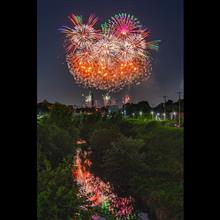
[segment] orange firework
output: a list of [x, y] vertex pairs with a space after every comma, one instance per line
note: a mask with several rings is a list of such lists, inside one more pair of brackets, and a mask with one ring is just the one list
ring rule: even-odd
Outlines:
[[132, 16], [123, 13], [113, 17], [109, 22], [102, 25], [102, 30], [95, 30], [94, 26], [97, 21], [97, 17], [90, 16], [87, 23], [83, 24], [81, 16], [72, 15], [70, 19], [75, 27], [73, 29], [65, 27], [60, 30], [66, 35], [67, 43], [66, 47], [67, 51], [66, 59], [69, 70], [76, 82], [86, 87], [94, 88], [102, 90], [113, 91], [121, 89], [125, 86], [135, 83], [139, 83], [142, 79], [148, 78], [151, 72], [151, 65], [149, 49], [158, 49], [158, 41], [147, 42], [146, 39], [150, 33], [141, 27], [138, 20]]

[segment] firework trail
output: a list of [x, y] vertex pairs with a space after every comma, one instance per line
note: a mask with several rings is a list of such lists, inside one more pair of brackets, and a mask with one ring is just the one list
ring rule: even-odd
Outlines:
[[133, 215], [134, 209], [132, 205], [132, 198], [125, 198], [119, 197], [113, 193], [112, 189], [109, 183], [103, 182], [100, 178], [96, 177], [92, 174], [88, 170], [92, 163], [88, 158], [87, 152], [83, 152], [79, 149], [76, 154], [74, 158], [74, 165], [72, 171], [73, 177], [79, 187], [79, 193], [78, 197], [87, 198], [88, 205], [84, 206], [83, 208], [102, 206], [102, 207], [106, 206], [108, 207], [108, 211], [116, 217], [116, 219], [129, 219], [129, 217]]

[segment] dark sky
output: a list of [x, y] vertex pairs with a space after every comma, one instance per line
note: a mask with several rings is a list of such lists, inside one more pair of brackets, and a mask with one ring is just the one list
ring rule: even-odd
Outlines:
[[[121, 97], [128, 93], [131, 97], [133, 102], [137, 102], [143, 100], [147, 100], [151, 104], [155, 105], [159, 103], [163, 100], [162, 96], [167, 95], [169, 99], [177, 100], [177, 92], [183, 89], [183, 0], [38, 0], [38, 23], [37, 27], [38, 63], [38, 102], [46, 99], [50, 102], [60, 102], [66, 104], [71, 104], [82, 105], [82, 100], [81, 93], [89, 93], [89, 89], [84, 89], [75, 83], [74, 79], [68, 71], [65, 59], [63, 44], [64, 37], [57, 29], [64, 25], [71, 26], [68, 16], [72, 13], [82, 15], [85, 20], [90, 13], [95, 13], [100, 18], [99, 25], [115, 14], [122, 12], [130, 13], [139, 19], [142, 25], [150, 30], [152, 40], [159, 39], [161, 40], [160, 48], [158, 52], [153, 52], [153, 66], [151, 78], [137, 86], [132, 86], [129, 91], [127, 88], [118, 93], [111, 95], [121, 103]], [[101, 95], [104, 92], [100, 92], [94, 91], [95, 98], [101, 102]]]

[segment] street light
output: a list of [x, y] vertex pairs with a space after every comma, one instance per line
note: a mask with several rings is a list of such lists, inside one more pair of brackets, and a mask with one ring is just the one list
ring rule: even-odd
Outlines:
[[160, 113], [156, 113], [156, 120], [159, 120]]
[[133, 118], [135, 115], [135, 113], [132, 113]]
[[174, 118], [176, 121], [176, 112], [173, 112]]
[[166, 113], [163, 113], [164, 119], [165, 121], [166, 117]]
[[142, 110], [141, 112], [140, 110], [139, 115], [142, 116], [143, 114]]
[[154, 113], [155, 112], [151, 111], [152, 119], [153, 120]]

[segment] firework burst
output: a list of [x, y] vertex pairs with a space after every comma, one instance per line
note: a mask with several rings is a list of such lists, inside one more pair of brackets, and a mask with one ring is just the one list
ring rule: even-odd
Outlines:
[[120, 14], [113, 16], [108, 22], [109, 29], [117, 36], [123, 38], [125, 38], [131, 34], [138, 33], [142, 33], [142, 34], [146, 31], [144, 30], [143, 30], [141, 25], [137, 18], [136, 18], [132, 15], [124, 13], [120, 13]]
[[66, 57], [68, 67], [76, 82], [86, 87], [109, 91], [107, 92], [121, 90], [124, 86], [136, 83], [140, 83], [143, 79], [147, 79], [150, 75], [151, 71], [150, 50], [157, 50], [159, 41], [148, 41], [145, 39], [149, 36], [149, 32], [142, 28], [137, 18], [128, 14], [122, 13], [113, 17], [107, 22], [101, 25], [101, 30], [96, 30], [94, 26], [97, 22], [98, 18], [93, 15], [89, 17], [88, 21], [84, 24], [81, 16], [73, 15], [69, 17], [74, 27], [72, 28], [64, 27], [59, 30], [66, 35], [65, 47], [67, 52]]
[[74, 28], [70, 28], [65, 26], [59, 30], [66, 35], [66, 46], [67, 52], [75, 51], [76, 49], [81, 50], [87, 49], [88, 50], [92, 45], [101, 35], [99, 34], [99, 30], [94, 29], [94, 25], [95, 25], [98, 19], [98, 18], [93, 15], [90, 16], [87, 23], [83, 25], [82, 17], [80, 16], [72, 15], [68, 17], [74, 26]]

